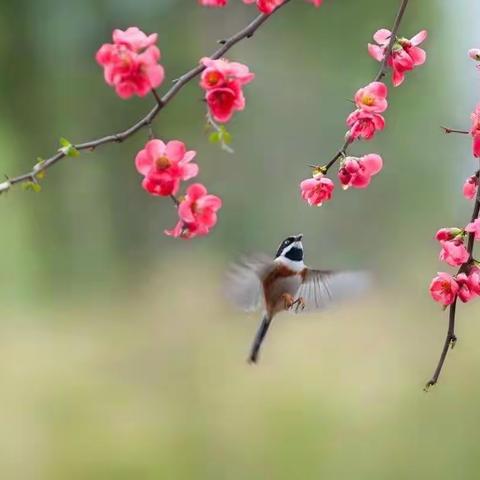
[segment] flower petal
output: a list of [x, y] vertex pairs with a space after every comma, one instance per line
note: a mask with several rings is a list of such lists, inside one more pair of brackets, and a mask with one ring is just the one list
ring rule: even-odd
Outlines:
[[411, 44], [415, 46], [416, 46], [422, 43], [427, 38], [428, 34], [427, 30], [423, 30], [410, 39]]
[[173, 162], [176, 163], [180, 162], [183, 158], [186, 150], [185, 145], [183, 142], [176, 140], [172, 140], [167, 143], [165, 150], [165, 154], [168, 159]]
[[374, 41], [381, 45], [386, 45], [389, 43], [391, 35], [391, 31], [387, 29], [379, 29], [373, 36]]
[[204, 185], [199, 183], [197, 183], [190, 185], [187, 189], [187, 194], [189, 198], [193, 201], [195, 201], [203, 196], [207, 194], [207, 190]]
[[135, 164], [138, 172], [143, 175], [147, 175], [150, 171], [152, 168], [153, 163], [151, 157], [150, 157], [145, 149], [144, 149], [140, 151], [139, 151], [135, 158]]

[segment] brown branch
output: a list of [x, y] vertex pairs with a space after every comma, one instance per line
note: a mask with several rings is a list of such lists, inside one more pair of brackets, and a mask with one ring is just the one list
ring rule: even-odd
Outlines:
[[[426, 392], [429, 388], [437, 383], [440, 376], [450, 345], [452, 349], [456, 344], [457, 338], [455, 334], [456, 308], [457, 304], [457, 300], [456, 298], [449, 308], [449, 324], [445, 341], [437, 366], [431, 379], [426, 384], [424, 389]], [[474, 251], [475, 233], [469, 233], [468, 237], [467, 250], [469, 254], [469, 259], [465, 263], [461, 265], [456, 275], [467, 272], [474, 260], [473, 251]], [[477, 190], [473, 212], [471, 218], [471, 222], [474, 222], [479, 217], [480, 211], [480, 186]], [[475, 173], [479, 175], [480, 170]]]
[[389, 43], [385, 52], [385, 55], [383, 59], [378, 72], [376, 76], [373, 81], [379, 81], [386, 75], [386, 71], [388, 66], [388, 61], [390, 57], [392, 50], [396, 40], [398, 31], [409, 0], [402, 0], [402, 2], [396, 16], [391, 32]]
[[[390, 57], [397, 35], [399, 28], [409, 1], [410, 0], [402, 0], [391, 31], [391, 36], [378, 72], [372, 81], [380, 81], [385, 76], [388, 66], [388, 60]], [[318, 165], [316, 168], [326, 174], [331, 167], [342, 157], [346, 155], [348, 147], [354, 141], [347, 137], [344, 143], [329, 162], [323, 166]]]
[[447, 127], [443, 126], [439, 127], [444, 131], [445, 134], [455, 133], [462, 134], [470, 134], [470, 132], [465, 130], [454, 129]]
[[[155, 106], [142, 118], [130, 127], [123, 131], [85, 142], [73, 145], [73, 148], [79, 151], [86, 150], [93, 150], [103, 145], [113, 143], [120, 143], [132, 136], [144, 127], [148, 128], [159, 113], [175, 96], [182, 88], [199, 75], [206, 67], [203, 65], [199, 64], [178, 78], [172, 87], [160, 98], [156, 91], [152, 90], [156, 100]], [[282, 7], [291, 1], [285, 0], [271, 15], [260, 14], [249, 24], [237, 33], [227, 39], [220, 42], [221, 46], [209, 56], [213, 59], [219, 59], [229, 50], [235, 45], [246, 38], [251, 38], [258, 29], [276, 12]], [[45, 171], [67, 156], [66, 150], [59, 150], [57, 153], [34, 166], [32, 170], [26, 173], [15, 177], [7, 178], [7, 180], [0, 184], [0, 193], [8, 191], [13, 185], [25, 182], [35, 182], [37, 175], [41, 172]]]

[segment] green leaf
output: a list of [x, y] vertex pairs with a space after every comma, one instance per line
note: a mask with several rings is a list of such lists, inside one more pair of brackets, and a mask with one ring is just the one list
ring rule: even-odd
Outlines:
[[225, 131], [222, 136], [222, 139], [225, 144], [227, 144], [227, 145], [232, 143], [232, 135], [227, 131]]
[[220, 142], [221, 139], [220, 132], [214, 131], [216, 132], [212, 132], [209, 136], [209, 142], [214, 144]]
[[26, 191], [32, 191], [37, 193], [41, 191], [42, 189], [41, 185], [35, 182], [31, 181], [27, 181], [22, 184], [22, 188]]
[[61, 147], [60, 150], [61, 151], [67, 156], [72, 157], [78, 157], [81, 153], [76, 149], [72, 143], [63, 137], [61, 137], [59, 141]]

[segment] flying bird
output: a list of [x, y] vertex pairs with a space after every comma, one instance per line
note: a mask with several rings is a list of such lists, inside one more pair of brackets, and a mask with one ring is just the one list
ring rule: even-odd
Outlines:
[[287, 311], [298, 314], [323, 309], [332, 303], [353, 297], [363, 292], [369, 284], [369, 274], [362, 271], [354, 272], [311, 269], [304, 264], [304, 252], [302, 242], [303, 234], [287, 237], [280, 245], [274, 259], [265, 255], [257, 255], [245, 258], [230, 270], [227, 279], [226, 295], [236, 306], [246, 311], [263, 310], [263, 316], [250, 351], [248, 361], [255, 364], [258, 360], [260, 349], [275, 315], [283, 311]]

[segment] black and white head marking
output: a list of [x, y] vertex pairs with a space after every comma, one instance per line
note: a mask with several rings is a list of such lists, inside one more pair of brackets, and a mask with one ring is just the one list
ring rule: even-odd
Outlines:
[[302, 235], [300, 234], [298, 235], [289, 237], [282, 242], [279, 247], [276, 254], [275, 260], [292, 268], [296, 270], [300, 270], [304, 268], [303, 258], [303, 254]]

